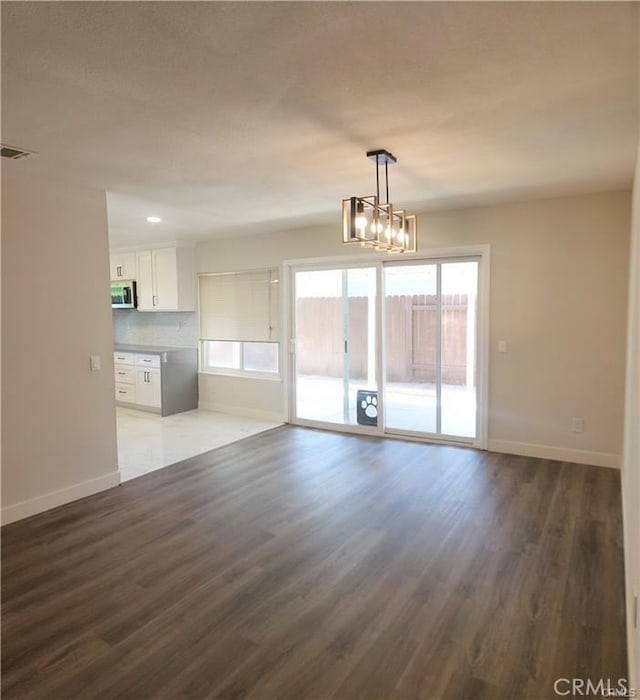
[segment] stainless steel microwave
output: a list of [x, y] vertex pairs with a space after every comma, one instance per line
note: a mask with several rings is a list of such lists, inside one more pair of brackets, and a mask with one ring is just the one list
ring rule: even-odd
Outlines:
[[124, 281], [120, 282], [111, 282], [111, 294], [112, 308], [117, 309], [125, 309], [136, 308], [137, 304], [136, 291], [136, 281]]

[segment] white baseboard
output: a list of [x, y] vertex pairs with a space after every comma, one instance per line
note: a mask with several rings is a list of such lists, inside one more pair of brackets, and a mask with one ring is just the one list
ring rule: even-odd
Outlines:
[[3, 507], [1, 511], [1, 521], [3, 525], [23, 519], [79, 499], [119, 485], [121, 480], [119, 470], [103, 476], [33, 498]]
[[553, 460], [620, 469], [621, 467], [621, 455], [565, 448], [503, 440], [489, 439], [488, 444], [489, 451]]
[[283, 415], [279, 413], [247, 408], [214, 402], [201, 402], [199, 404], [199, 409], [258, 419], [273, 422], [284, 423], [285, 419]]

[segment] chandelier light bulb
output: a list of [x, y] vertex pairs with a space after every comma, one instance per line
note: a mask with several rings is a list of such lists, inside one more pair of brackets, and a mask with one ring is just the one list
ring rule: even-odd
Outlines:
[[365, 216], [363, 215], [358, 215], [355, 220], [355, 224], [356, 228], [363, 230], [365, 229], [367, 224], [367, 220]]

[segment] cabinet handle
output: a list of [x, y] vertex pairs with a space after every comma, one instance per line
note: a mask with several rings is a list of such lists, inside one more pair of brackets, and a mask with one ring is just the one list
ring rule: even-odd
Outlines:
[[125, 376], [126, 374], [126, 372], [119, 371], [118, 374], [122, 376]]
[[122, 268], [121, 266], [117, 266], [117, 276], [122, 276]]
[[153, 306], [156, 306], [157, 304], [157, 296], [153, 294], [152, 301]]
[[118, 390], [118, 393], [121, 394], [126, 394], [127, 392], [122, 390]]

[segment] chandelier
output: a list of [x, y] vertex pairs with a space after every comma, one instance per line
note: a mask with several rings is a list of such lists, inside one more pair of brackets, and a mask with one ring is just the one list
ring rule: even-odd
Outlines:
[[[394, 208], [389, 198], [388, 166], [398, 161], [389, 151], [381, 149], [367, 152], [367, 157], [376, 162], [376, 195], [353, 197], [342, 200], [343, 242], [347, 244], [358, 243], [362, 246], [372, 248], [382, 252], [394, 253], [415, 252], [417, 248], [417, 216], [409, 215], [403, 210]], [[381, 165], [384, 165], [386, 196], [386, 203], [380, 203], [380, 177], [379, 172]]]

